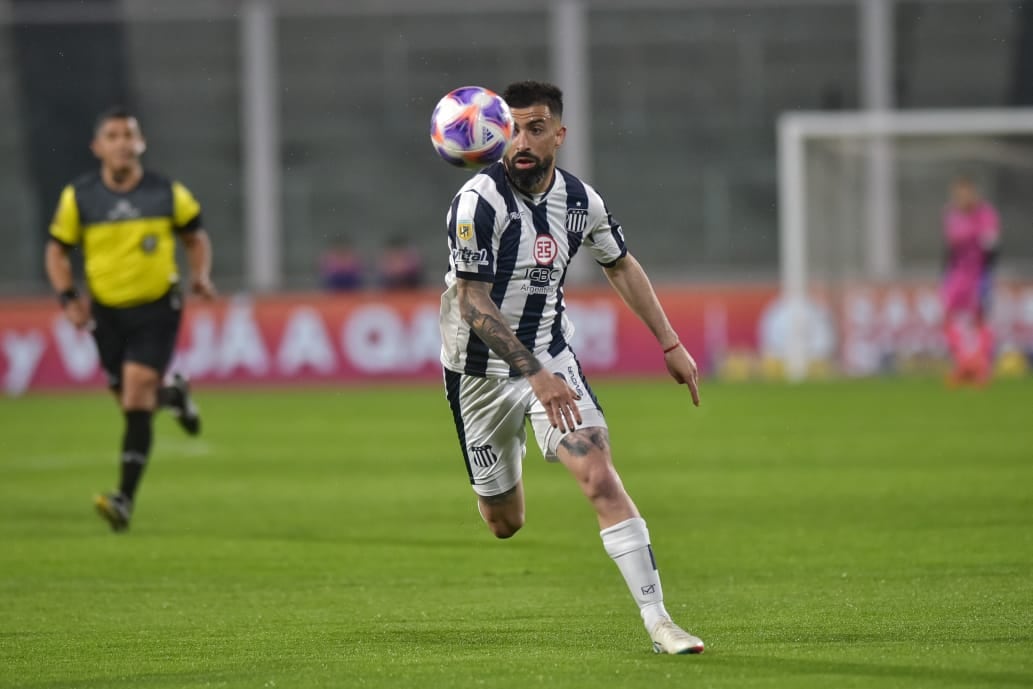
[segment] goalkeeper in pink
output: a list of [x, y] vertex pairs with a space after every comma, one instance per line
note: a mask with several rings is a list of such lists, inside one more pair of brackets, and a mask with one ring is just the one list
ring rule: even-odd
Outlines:
[[989, 321], [989, 303], [991, 287], [991, 272], [996, 259], [999, 239], [999, 224], [998, 213], [991, 204], [982, 199], [973, 182], [967, 178], [957, 178], [951, 186], [951, 200], [944, 217], [944, 227], [947, 250], [947, 264], [941, 290], [946, 341], [954, 363], [954, 368], [949, 380], [952, 384], [985, 384], [989, 379], [992, 367], [994, 343]]

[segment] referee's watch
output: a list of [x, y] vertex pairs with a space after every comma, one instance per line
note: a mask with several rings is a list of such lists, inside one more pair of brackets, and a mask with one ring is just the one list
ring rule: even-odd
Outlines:
[[79, 291], [73, 286], [66, 289], [58, 293], [58, 299], [61, 306], [65, 307], [70, 303], [78, 299], [79, 295]]

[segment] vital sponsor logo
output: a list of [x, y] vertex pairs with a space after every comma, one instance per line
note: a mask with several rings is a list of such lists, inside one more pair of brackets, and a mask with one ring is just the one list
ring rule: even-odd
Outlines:
[[488, 253], [486, 249], [474, 249], [466, 247], [461, 247], [452, 250], [451, 254], [453, 262], [457, 265], [468, 266], [476, 265], [479, 266], [485, 266], [489, 264]]
[[494, 452], [491, 445], [470, 446], [468, 453], [471, 463], [476, 466], [482, 468], [487, 468], [492, 466], [498, 461], [498, 457]]

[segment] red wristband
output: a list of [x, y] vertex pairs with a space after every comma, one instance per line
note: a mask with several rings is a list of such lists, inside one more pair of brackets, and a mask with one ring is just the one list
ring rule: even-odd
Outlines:
[[663, 350], [663, 352], [665, 355], [673, 351], [678, 348], [681, 344], [680, 342], [676, 342], [676, 343], [668, 348]]

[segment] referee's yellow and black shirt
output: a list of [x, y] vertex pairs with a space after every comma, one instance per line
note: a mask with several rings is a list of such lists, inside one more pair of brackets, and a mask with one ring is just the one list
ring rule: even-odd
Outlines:
[[50, 237], [67, 246], [82, 245], [87, 283], [92, 297], [103, 305], [119, 308], [152, 302], [163, 296], [178, 279], [175, 251], [175, 234], [195, 231], [201, 227], [201, 207], [186, 186], [146, 170], [138, 185], [125, 193], [112, 191], [104, 184], [99, 172], [88, 174], [63, 189], [50, 230]]

